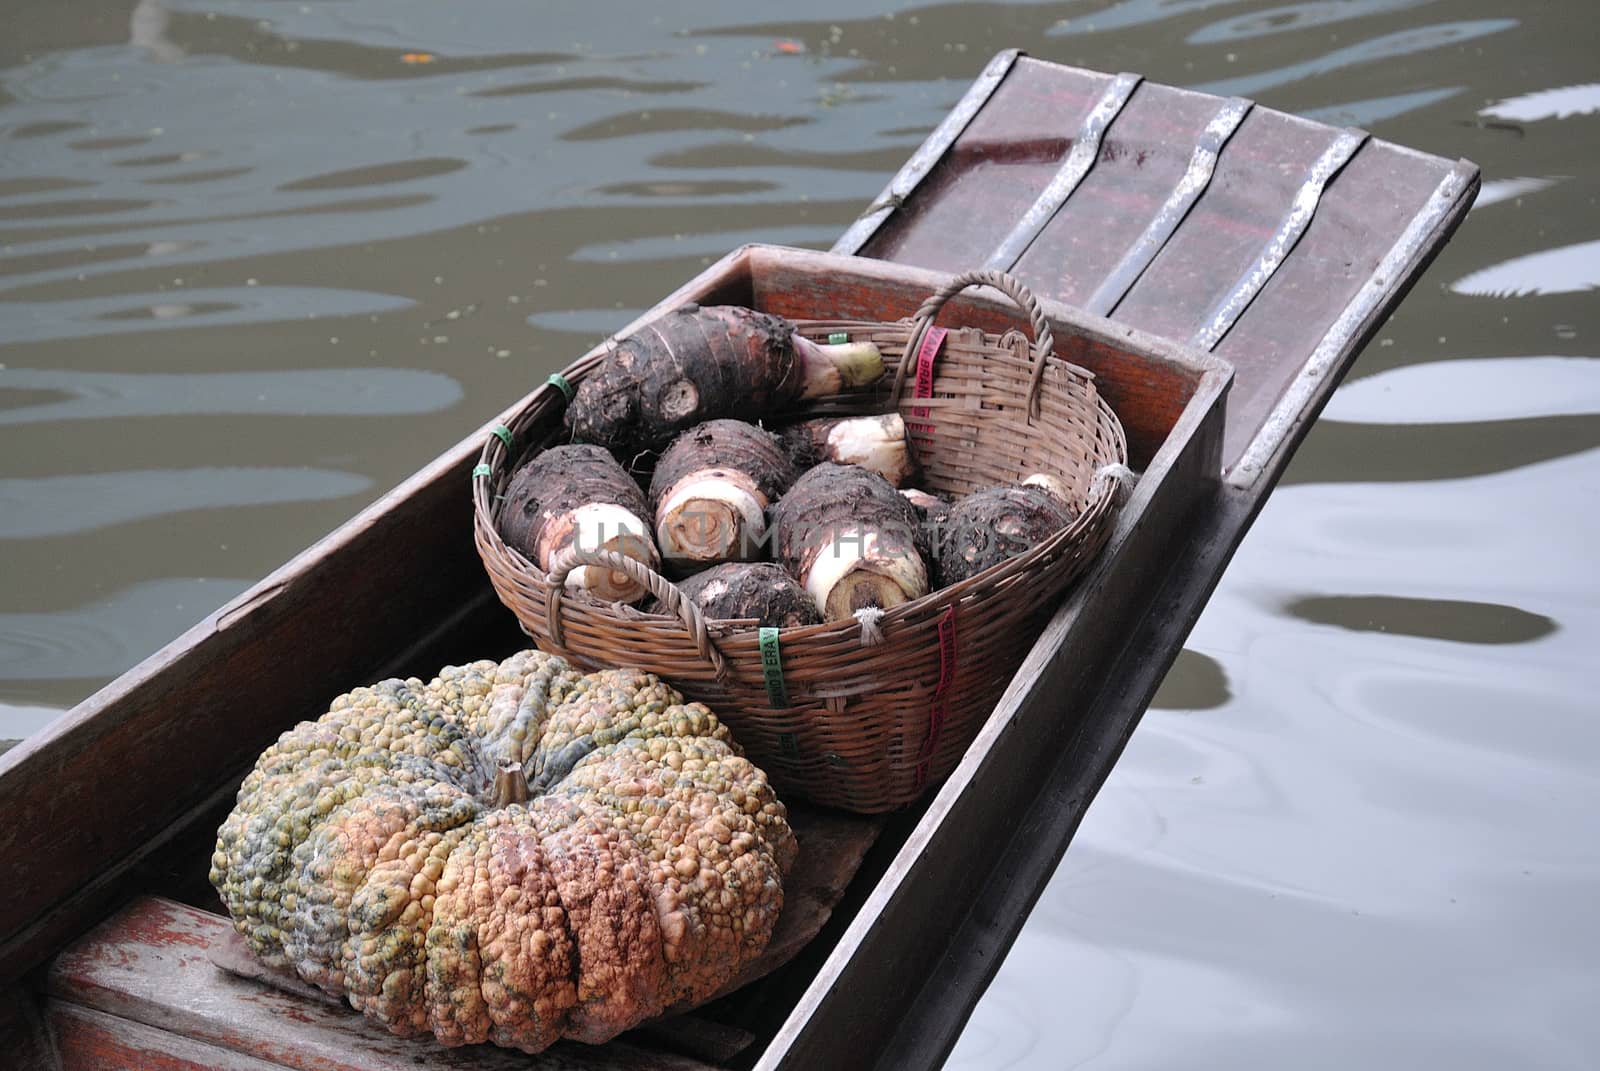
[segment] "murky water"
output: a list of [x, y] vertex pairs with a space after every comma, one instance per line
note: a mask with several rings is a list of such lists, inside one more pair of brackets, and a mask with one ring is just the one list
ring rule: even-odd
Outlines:
[[1472, 217], [1339, 393], [1250, 537], [951, 1060], [954, 1067], [1386, 1066], [1589, 1067], [1600, 1061], [1600, 923], [1594, 922], [1600, 716], [1592, 685], [1600, 628], [1594, 548], [1600, 540], [1600, 209], [1600, 73], [1588, 0], [1513, 5], [1461, 0], [1125, 0], [1007, 5], [814, 1], [801, 21], [740, 4], [514, 3], [11, 0], [0, 27], [0, 737], [26, 736], [325, 532], [711, 259], [747, 239], [829, 245], [999, 48], [1236, 94], [1484, 165], [1487, 184]]

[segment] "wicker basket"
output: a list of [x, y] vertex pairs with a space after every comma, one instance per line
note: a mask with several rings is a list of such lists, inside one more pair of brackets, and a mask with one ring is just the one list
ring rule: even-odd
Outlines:
[[[653, 671], [718, 712], [748, 753], [784, 792], [865, 814], [905, 805], [951, 770], [997, 702], [1065, 589], [1102, 547], [1113, 525], [1127, 448], [1119, 421], [1096, 391], [1091, 374], [1052, 356], [1053, 336], [1038, 303], [1019, 283], [1002, 273], [974, 272], [954, 278], [910, 319], [892, 323], [796, 320], [797, 331], [820, 340], [839, 332], [874, 341], [897, 370], [889, 397], [836, 398], [823, 408], [833, 412], [898, 410], [905, 416], [927, 489], [958, 494], [1048, 471], [1064, 480], [1082, 510], [1073, 524], [1031, 550], [969, 579], [882, 613], [876, 632], [854, 619], [780, 631], [777, 650], [782, 690], [768, 691], [772, 678], [754, 622], [706, 622], [670, 581], [634, 561], [605, 551], [574, 551], [546, 573], [503, 542], [495, 526], [498, 501], [518, 461], [560, 434], [564, 397], [550, 386], [536, 391], [509, 424], [510, 435], [488, 439], [474, 481], [476, 544], [496, 591], [538, 646], [586, 666], [626, 665]], [[948, 331], [933, 367], [917, 370], [918, 356], [943, 304], [969, 285], [995, 286], [1028, 312], [1035, 342], [1015, 331], [1000, 337], [971, 328]], [[676, 616], [650, 614], [567, 591], [562, 583], [568, 571], [584, 563], [611, 566], [644, 583]], [[601, 359], [597, 352], [566, 369], [566, 379], [577, 384]]]

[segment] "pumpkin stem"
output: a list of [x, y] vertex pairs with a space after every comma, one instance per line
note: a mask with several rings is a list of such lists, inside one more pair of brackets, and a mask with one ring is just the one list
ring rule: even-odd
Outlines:
[[506, 761], [501, 763], [496, 775], [494, 790], [494, 807], [502, 808], [514, 803], [525, 803], [529, 798], [529, 787], [521, 762]]

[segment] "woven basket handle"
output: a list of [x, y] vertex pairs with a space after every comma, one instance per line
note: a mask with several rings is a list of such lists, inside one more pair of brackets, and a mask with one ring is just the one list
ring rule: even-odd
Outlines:
[[1034, 334], [1033, 347], [1034, 362], [1028, 394], [1028, 411], [1030, 424], [1039, 416], [1041, 386], [1047, 359], [1054, 349], [1053, 333], [1036, 297], [1016, 278], [1004, 272], [979, 270], [963, 273], [955, 277], [924, 302], [914, 315], [914, 323], [908, 345], [897, 369], [891, 393], [892, 398], [898, 405], [906, 377], [914, 367], [923, 340], [938, 314], [949, 300], [970, 286], [984, 285], [999, 290], [1014, 301], [1027, 315]]
[[565, 581], [572, 571], [584, 565], [596, 566], [623, 573], [646, 588], [661, 601], [668, 611], [682, 620], [699, 653], [713, 668], [719, 681], [727, 687], [734, 683], [731, 667], [711, 637], [700, 609], [671, 582], [646, 564], [611, 550], [572, 545], [555, 555], [547, 572], [546, 615], [553, 642], [559, 647], [565, 647], [562, 611]]

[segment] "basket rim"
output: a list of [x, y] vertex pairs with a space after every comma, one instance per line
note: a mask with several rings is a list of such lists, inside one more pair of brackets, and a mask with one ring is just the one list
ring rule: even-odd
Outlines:
[[[881, 624], [889, 627], [906, 617], [959, 602], [977, 589], [1003, 582], [1058, 553], [1102, 521], [1105, 513], [1116, 508], [1120, 480], [1091, 478], [1089, 498], [1074, 521], [1031, 548], [963, 580], [939, 588], [882, 612]], [[547, 590], [551, 586], [547, 572], [504, 541], [495, 522], [494, 489], [514, 460], [534, 449], [546, 449], [556, 443], [528, 444], [514, 454], [509, 443], [495, 432], [485, 439], [473, 477], [474, 524], [482, 553], [494, 555]], [[560, 598], [578, 600], [586, 611], [623, 623], [683, 624], [676, 615], [646, 612], [635, 607], [594, 599], [564, 588]], [[505, 425], [514, 438], [553, 406], [566, 406], [566, 395], [552, 382], [545, 382], [525, 396]], [[919, 323], [913, 316], [894, 321], [854, 319], [791, 319], [797, 330], [854, 327], [879, 331], [898, 331], [910, 336]], [[815, 624], [780, 628], [780, 642], [817, 638], [843, 638], [860, 630], [860, 621], [850, 617]], [[1116, 465], [1128, 465], [1126, 436], [1120, 420], [1103, 397], [1095, 391], [1095, 411], [1098, 418], [1109, 418]], [[559, 375], [574, 385], [609, 353], [616, 340], [609, 340], [565, 367]], [[707, 626], [718, 639], [752, 635], [761, 627], [756, 619], [705, 618]], [[1043, 357], [1046, 364], [1059, 366], [1093, 384], [1095, 374], [1051, 352]], [[980, 332], [985, 347], [1011, 349], [1003, 341], [1020, 332], [1013, 328], [1001, 335], [975, 328], [952, 329]], [[900, 405], [913, 405], [918, 399], [906, 398], [898, 404], [887, 400], [883, 412], [900, 412]]]

